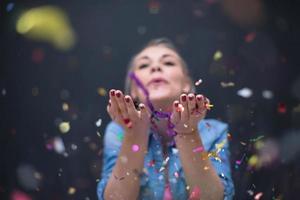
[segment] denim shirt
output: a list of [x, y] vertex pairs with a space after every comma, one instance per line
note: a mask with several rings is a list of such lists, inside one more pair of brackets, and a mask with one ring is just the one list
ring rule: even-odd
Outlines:
[[[234, 191], [234, 187], [231, 175], [229, 146], [227, 141], [228, 125], [215, 119], [202, 119], [198, 125], [198, 131], [202, 141], [204, 149], [209, 152], [216, 150], [216, 144], [225, 143], [218, 155], [220, 160], [210, 157], [211, 163], [219, 176], [224, 188], [224, 200], [229, 200], [233, 199]], [[160, 170], [164, 160], [162, 150], [162, 146], [159, 140], [155, 139], [154, 134], [149, 131], [149, 137], [148, 150], [144, 160], [144, 170], [148, 173], [143, 173], [140, 178], [140, 188], [139, 199], [147, 200], [158, 199], [163, 199], [166, 179], [164, 170]], [[111, 174], [119, 153], [122, 142], [121, 139], [124, 132], [123, 128], [118, 123], [111, 121], [106, 128], [104, 138], [103, 161], [101, 179], [98, 184], [97, 191], [98, 199], [100, 200], [104, 199], [104, 191]], [[173, 200], [179, 200], [188, 199], [188, 195], [189, 193], [186, 188], [186, 183], [184, 173], [176, 146], [168, 147], [168, 153], [169, 159], [167, 163], [168, 177]], [[155, 165], [148, 163], [153, 163], [154, 160]]]

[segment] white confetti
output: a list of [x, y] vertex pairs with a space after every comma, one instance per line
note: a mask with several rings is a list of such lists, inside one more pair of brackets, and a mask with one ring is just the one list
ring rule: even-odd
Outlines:
[[248, 98], [252, 96], [253, 94], [252, 90], [249, 88], [243, 88], [237, 91], [237, 95], [238, 95], [244, 98]]
[[102, 123], [102, 119], [101, 118], [97, 120], [95, 124], [96, 124], [97, 127], [100, 127]]

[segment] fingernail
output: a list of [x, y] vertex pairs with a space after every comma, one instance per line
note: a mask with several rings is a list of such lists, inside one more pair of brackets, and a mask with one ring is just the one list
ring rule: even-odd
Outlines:
[[140, 106], [141, 109], [145, 109], [145, 107], [142, 103]]
[[179, 102], [175, 102], [175, 107], [178, 107], [179, 106]]
[[111, 92], [112, 97], [113, 96], [115, 96], [115, 91], [113, 89]]
[[186, 100], [186, 95], [182, 96], [182, 101], [185, 102]]
[[197, 96], [197, 100], [200, 101], [203, 99], [203, 96]]
[[127, 118], [123, 120], [125, 124], [127, 124], [131, 121], [129, 120], [131, 119]]
[[120, 92], [117, 92], [116, 95], [118, 98], [122, 95], [121, 94]]
[[129, 97], [125, 97], [125, 100], [128, 104], [130, 102], [130, 98]]
[[194, 98], [194, 96], [189, 96], [189, 100], [192, 101]]
[[108, 105], [111, 106], [111, 103], [109, 101]]

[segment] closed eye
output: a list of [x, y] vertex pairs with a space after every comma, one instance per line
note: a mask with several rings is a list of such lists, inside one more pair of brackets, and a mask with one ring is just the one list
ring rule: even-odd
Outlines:
[[141, 69], [145, 68], [149, 65], [147, 64], [143, 64], [141, 65], [137, 68]]
[[174, 66], [176, 64], [173, 62], [166, 62], [163, 64], [170, 66]]

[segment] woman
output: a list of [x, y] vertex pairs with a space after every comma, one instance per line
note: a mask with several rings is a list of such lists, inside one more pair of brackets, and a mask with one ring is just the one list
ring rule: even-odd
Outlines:
[[99, 199], [188, 199], [232, 199], [234, 192], [233, 183], [231, 178], [227, 137], [227, 124], [211, 119], [203, 119], [210, 106], [208, 99], [199, 94], [195, 95], [195, 90], [193, 82], [189, 75], [187, 67], [185, 63], [174, 46], [168, 39], [160, 38], [151, 41], [137, 54], [133, 57], [129, 65], [125, 91], [129, 95], [125, 95], [119, 90], [110, 89], [110, 98], [107, 110], [113, 121], [109, 123], [105, 131], [104, 143], [102, 177], [98, 185], [97, 192]]

